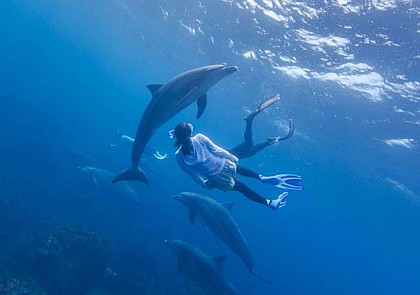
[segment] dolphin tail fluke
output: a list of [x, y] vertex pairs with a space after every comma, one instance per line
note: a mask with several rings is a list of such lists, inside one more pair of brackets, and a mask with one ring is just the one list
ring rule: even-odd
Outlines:
[[144, 171], [137, 167], [131, 167], [124, 170], [119, 174], [112, 180], [112, 183], [115, 183], [124, 180], [140, 181], [145, 183], [148, 184], [148, 181]]
[[258, 274], [254, 271], [256, 270], [250, 269], [248, 270], [256, 277], [260, 280], [268, 284], [272, 284], [272, 282], [262, 277]]

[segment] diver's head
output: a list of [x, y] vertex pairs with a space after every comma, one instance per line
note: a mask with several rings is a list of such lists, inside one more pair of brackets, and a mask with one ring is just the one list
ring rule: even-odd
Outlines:
[[190, 139], [193, 129], [193, 128], [192, 124], [185, 122], [181, 122], [175, 127], [173, 133], [174, 137], [176, 137], [176, 141], [174, 145], [176, 147], [186, 142]]

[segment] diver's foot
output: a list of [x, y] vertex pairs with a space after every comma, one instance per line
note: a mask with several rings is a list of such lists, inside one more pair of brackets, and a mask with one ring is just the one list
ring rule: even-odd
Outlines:
[[282, 200], [289, 194], [287, 192], [283, 192], [283, 193], [279, 195], [277, 199], [269, 201], [268, 205], [271, 209], [276, 210], [285, 206], [287, 202]]
[[248, 115], [245, 117], [244, 116], [244, 120], [248, 122], [248, 123], [252, 121], [258, 113], [261, 113], [259, 112], [261, 111], [257, 110], [253, 112], [252, 112]]

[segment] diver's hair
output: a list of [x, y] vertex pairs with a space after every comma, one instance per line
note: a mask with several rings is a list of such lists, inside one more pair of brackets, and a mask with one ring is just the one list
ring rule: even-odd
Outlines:
[[174, 145], [174, 146], [178, 146], [188, 141], [191, 136], [192, 130], [192, 125], [186, 122], [181, 122], [176, 126], [174, 130], [174, 134], [177, 140], [176, 141]]
[[187, 155], [191, 154], [192, 149], [193, 151], [192, 141], [191, 143], [191, 139], [190, 137], [181, 143], [181, 147], [180, 147], [183, 154], [183, 155]]

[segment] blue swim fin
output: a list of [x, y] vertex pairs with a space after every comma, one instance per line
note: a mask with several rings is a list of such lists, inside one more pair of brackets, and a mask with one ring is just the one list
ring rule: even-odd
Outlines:
[[274, 103], [280, 100], [280, 95], [278, 94], [275, 95], [269, 98], [260, 104], [257, 109], [244, 118], [246, 120], [251, 120], [262, 111]]
[[260, 180], [264, 183], [273, 185], [280, 188], [294, 190], [303, 190], [303, 186], [301, 183], [302, 177], [298, 175], [290, 174], [277, 174], [279, 175], [269, 176], [260, 176]]
[[270, 144], [275, 144], [279, 142], [280, 141], [285, 140], [293, 136], [294, 132], [294, 124], [292, 119], [289, 119], [289, 131], [287, 135], [282, 137], [278, 136], [279, 137], [268, 137], [267, 139]]

